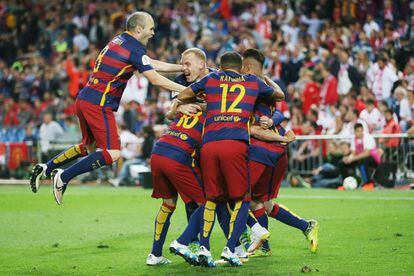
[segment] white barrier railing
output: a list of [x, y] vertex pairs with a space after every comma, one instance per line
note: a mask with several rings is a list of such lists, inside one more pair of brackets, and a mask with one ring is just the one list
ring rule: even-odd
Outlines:
[[[326, 154], [328, 153], [329, 143], [331, 142], [335, 143], [343, 141], [351, 143], [353, 136], [339, 135], [308, 135], [306, 136], [297, 136], [296, 141], [289, 146], [289, 171], [304, 175], [312, 175], [312, 171], [323, 165], [326, 161]], [[381, 159], [384, 162], [388, 162], [395, 163], [397, 167], [396, 180], [406, 179], [414, 177], [414, 137], [410, 136], [406, 133], [402, 133], [398, 134], [372, 134], [377, 143], [377, 147], [382, 154]], [[312, 150], [315, 155], [309, 156], [303, 160], [296, 158], [296, 153], [301, 144], [307, 141], [308, 142], [312, 141], [314, 142], [308, 150], [308, 154]], [[395, 146], [387, 146], [383, 143], [378, 142], [382, 139], [400, 139]]]
[[[295, 142], [289, 145], [289, 169], [291, 172], [295, 172], [306, 175], [307, 174], [311, 174], [312, 170], [317, 168], [323, 164], [327, 160], [324, 155], [326, 148], [326, 143], [334, 141], [351, 141], [352, 136], [338, 135], [308, 135], [306, 136], [297, 136]], [[376, 139], [378, 147], [384, 151], [383, 160], [394, 162], [398, 164], [398, 178], [408, 178], [413, 177], [414, 167], [414, 138], [405, 133], [399, 134], [371, 134]], [[295, 153], [300, 145], [306, 141], [314, 141], [313, 146], [317, 148], [317, 154], [303, 161], [298, 161], [293, 158]], [[391, 138], [396, 138], [400, 139], [398, 146], [392, 147], [386, 147], [377, 141], [380, 139], [389, 139]], [[50, 143], [50, 149], [55, 150], [63, 150], [72, 146], [72, 144], [66, 143]], [[37, 160], [42, 161], [42, 153], [40, 145], [37, 145], [35, 154]], [[34, 146], [32, 142], [28, 140], [27, 145], [31, 148]], [[12, 143], [2, 143], [8, 146]]]

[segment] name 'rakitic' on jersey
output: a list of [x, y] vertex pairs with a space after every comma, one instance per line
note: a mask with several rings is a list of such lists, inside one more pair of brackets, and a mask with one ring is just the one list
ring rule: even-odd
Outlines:
[[244, 82], [245, 80], [244, 76], [242, 76], [234, 77], [234, 78], [227, 75], [221, 75], [220, 77], [220, 81], [233, 82]]

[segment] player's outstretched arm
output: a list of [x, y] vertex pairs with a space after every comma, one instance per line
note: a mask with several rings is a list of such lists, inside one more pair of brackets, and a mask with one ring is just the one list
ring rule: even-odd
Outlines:
[[191, 87], [187, 87], [178, 94], [177, 99], [182, 102], [188, 102], [195, 98], [196, 95], [195, 94]]
[[289, 143], [295, 140], [296, 138], [293, 132], [294, 131], [287, 131], [286, 136], [282, 136], [268, 129], [264, 129], [259, 126], [252, 126], [250, 130], [251, 135], [258, 139], [263, 141], [274, 142]]
[[281, 88], [269, 77], [265, 75], [263, 78], [263, 79], [266, 84], [274, 89], [275, 93], [274, 97], [275, 101], [281, 101], [285, 100], [285, 96]]
[[202, 110], [202, 106], [201, 108], [198, 104], [193, 103], [185, 104], [180, 105], [180, 102], [176, 99], [174, 99], [172, 104], [169, 110], [166, 114], [166, 118], [170, 120], [172, 120], [175, 118], [176, 114], [180, 112], [185, 115], [191, 116], [195, 115], [200, 111]]
[[177, 91], [181, 91], [186, 87], [172, 81], [156, 72], [155, 70], [149, 70], [142, 73], [149, 81], [153, 85], [161, 87], [167, 90]]
[[182, 65], [169, 63], [160, 61], [159, 60], [151, 59], [150, 61], [151, 65], [156, 71], [161, 72], [181, 72], [182, 70]]

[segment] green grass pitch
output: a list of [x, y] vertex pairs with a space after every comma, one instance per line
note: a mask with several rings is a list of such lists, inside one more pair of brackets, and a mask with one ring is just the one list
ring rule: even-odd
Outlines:
[[[375, 192], [281, 189], [279, 202], [305, 218], [317, 218], [320, 222], [320, 246], [317, 254], [309, 253], [307, 242], [300, 231], [270, 219], [272, 256], [264, 258], [252, 258], [240, 268], [222, 267], [211, 269], [188, 266], [181, 258], [171, 255], [167, 248], [170, 242], [177, 237], [186, 225], [184, 208], [181, 201], [174, 215], [163, 254], [172, 260], [173, 264], [162, 267], [149, 267], [144, 263], [151, 248], [154, 218], [161, 201], [150, 198], [150, 190], [129, 188], [91, 187], [69, 187], [64, 198], [64, 205], [56, 206], [49, 186], [43, 186], [37, 194], [32, 194], [28, 186], [0, 186], [0, 275], [30, 274], [35, 275], [170, 275], [203, 274], [276, 275], [298, 275], [304, 266], [309, 266], [310, 272], [322, 275], [342, 275], [369, 274], [383, 275], [412, 274], [414, 270], [414, 191], [383, 190]], [[217, 223], [212, 237], [212, 251], [214, 257], [218, 257], [224, 245], [224, 239]]]

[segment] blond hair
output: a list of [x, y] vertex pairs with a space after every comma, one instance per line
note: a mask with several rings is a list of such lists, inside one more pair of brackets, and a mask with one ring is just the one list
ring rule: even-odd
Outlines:
[[206, 55], [204, 51], [198, 48], [188, 48], [183, 52], [181, 56], [183, 56], [187, 54], [192, 53], [197, 57], [200, 59], [201, 59], [205, 64], [207, 60]]

